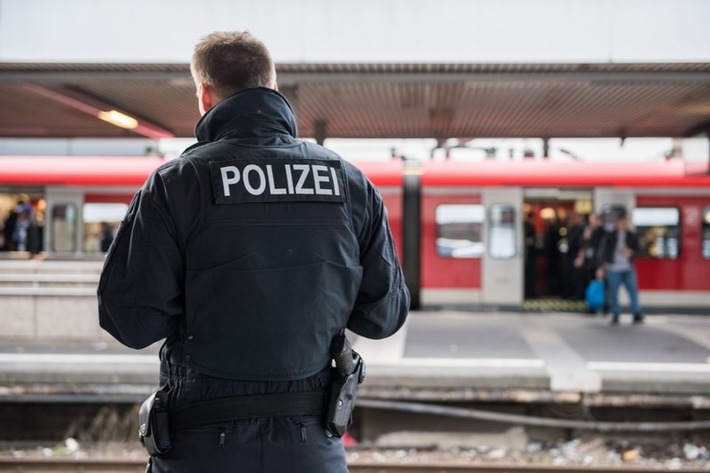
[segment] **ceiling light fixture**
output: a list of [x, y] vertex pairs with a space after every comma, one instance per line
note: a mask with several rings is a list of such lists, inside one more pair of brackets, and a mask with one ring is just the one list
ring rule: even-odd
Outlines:
[[98, 118], [119, 127], [127, 129], [134, 129], [138, 127], [138, 120], [128, 115], [122, 113], [116, 110], [112, 110], [108, 111], [99, 111], [97, 114]]

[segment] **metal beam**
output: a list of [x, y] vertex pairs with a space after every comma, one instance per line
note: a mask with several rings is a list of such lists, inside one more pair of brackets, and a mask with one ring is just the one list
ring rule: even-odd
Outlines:
[[685, 137], [693, 137], [705, 133], [710, 134], [710, 120], [706, 121], [693, 127], [686, 132]]
[[[701, 83], [710, 84], [710, 74], [706, 71], [638, 72], [623, 71], [619, 72], [575, 72], [561, 70], [541, 73], [512, 72], [496, 73], [474, 71], [452, 72], [432, 72], [422, 71], [400, 72], [375, 71], [359, 72], [328, 71], [306, 72], [293, 72], [283, 71], [278, 74], [279, 87], [284, 87], [310, 83], [378, 82], [402, 82], [409, 83], [432, 82], [499, 82], [564, 83], [585, 82], [599, 86], [621, 82], [642, 83]], [[62, 82], [99, 80], [136, 81], [169, 81], [174, 84], [194, 85], [192, 80], [185, 75], [190, 72], [142, 72], [120, 71], [92, 71], [88, 72], [72, 71], [0, 71], [0, 82], [31, 82], [40, 84]]]
[[95, 117], [98, 119], [104, 113], [112, 111], [117, 111], [137, 120], [137, 124], [127, 129], [137, 134], [155, 139], [162, 138], [172, 138], [176, 136], [171, 132], [142, 118], [135, 118], [134, 114], [129, 111], [122, 110], [114, 104], [109, 103], [97, 98], [76, 90], [62, 87], [49, 88], [34, 84], [29, 83], [24, 85], [24, 88], [38, 94]]

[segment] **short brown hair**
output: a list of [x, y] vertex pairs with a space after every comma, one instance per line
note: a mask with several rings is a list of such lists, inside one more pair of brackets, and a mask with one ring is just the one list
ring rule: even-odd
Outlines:
[[204, 37], [195, 47], [190, 68], [195, 81], [205, 83], [213, 87], [216, 93], [225, 98], [243, 89], [253, 87], [271, 87], [275, 81], [275, 69], [269, 50], [263, 43], [248, 32], [214, 32]]

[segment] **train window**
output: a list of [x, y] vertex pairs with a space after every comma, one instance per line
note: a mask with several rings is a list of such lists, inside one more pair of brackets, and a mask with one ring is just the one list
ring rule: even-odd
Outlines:
[[458, 205], [448, 204], [437, 206], [435, 215], [437, 231], [437, 238], [436, 243], [438, 255], [443, 257], [458, 258], [481, 258], [484, 253], [484, 245], [482, 241], [482, 229], [485, 218], [485, 209], [483, 205]]
[[678, 208], [670, 208], [651, 207], [647, 208], [637, 208], [632, 211], [632, 223], [639, 238], [641, 257], [654, 258], [675, 259], [679, 256], [680, 220], [680, 213]]
[[516, 253], [515, 216], [515, 211], [513, 206], [505, 204], [495, 204], [490, 206], [489, 241], [489, 253], [491, 257], [502, 259], [512, 258]]
[[705, 207], [703, 210], [703, 217], [702, 250], [702, 254], [704, 259], [710, 259], [710, 207]]
[[76, 250], [77, 210], [75, 204], [57, 204], [52, 207], [51, 216], [52, 214], [52, 223], [50, 239], [50, 246], [53, 251], [62, 252], [72, 252]]
[[83, 251], [88, 252], [106, 252], [113, 239], [115, 232], [126, 213], [129, 205], [122, 203], [87, 203], [83, 205], [82, 218], [84, 226], [84, 234]]

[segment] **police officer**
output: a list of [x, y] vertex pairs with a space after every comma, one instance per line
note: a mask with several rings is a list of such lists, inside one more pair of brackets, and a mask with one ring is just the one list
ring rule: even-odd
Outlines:
[[169, 413], [215, 402], [212, 410], [190, 422], [170, 426], [170, 450], [151, 459], [152, 472], [347, 472], [342, 441], [325, 430], [320, 407], [314, 413], [311, 394], [321, 395], [328, 390], [333, 374], [329, 346], [334, 336], [344, 328], [367, 338], [380, 339], [394, 334], [405, 322], [409, 300], [380, 195], [362, 172], [328, 149], [297, 139], [293, 110], [277, 90], [274, 65], [266, 46], [247, 32], [215, 32], [198, 42], [191, 63], [201, 117], [196, 127], [197, 144], [187, 149], [182, 156], [159, 167], [136, 194], [108, 252], [98, 288], [100, 325], [122, 343], [137, 350], [162, 339], [160, 381], [165, 388]]

